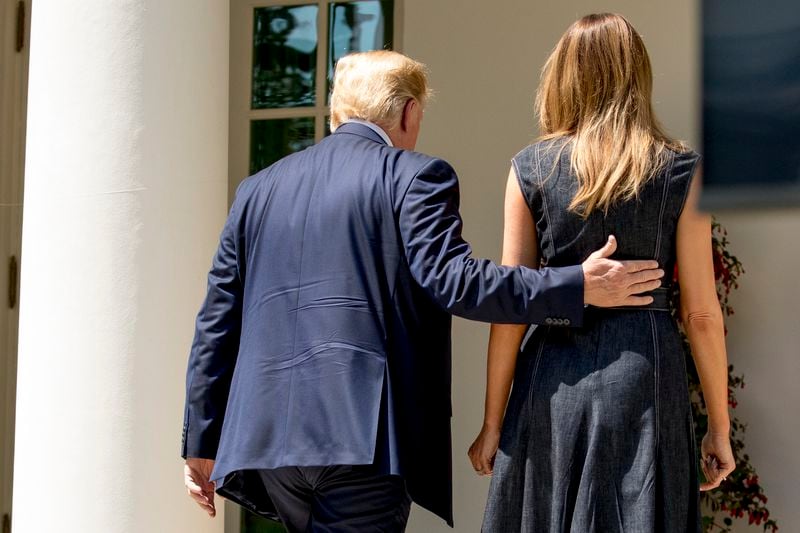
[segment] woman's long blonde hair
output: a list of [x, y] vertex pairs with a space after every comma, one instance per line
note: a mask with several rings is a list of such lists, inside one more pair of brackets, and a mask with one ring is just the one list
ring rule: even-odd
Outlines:
[[586, 218], [596, 208], [606, 212], [616, 201], [635, 198], [641, 187], [663, 167], [668, 157], [668, 150], [684, 151], [683, 144], [668, 137], [657, 121], [651, 105], [652, 73], [649, 58], [642, 38], [622, 15], [604, 13], [588, 15], [573, 23], [563, 35], [544, 65], [536, 100], [542, 136], [540, 140], [569, 137], [571, 142], [571, 165], [579, 181], [579, 188], [569, 207]]

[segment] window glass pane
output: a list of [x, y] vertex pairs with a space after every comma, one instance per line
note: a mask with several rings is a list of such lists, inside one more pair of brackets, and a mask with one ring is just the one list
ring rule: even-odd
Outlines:
[[307, 106], [315, 106], [315, 87], [317, 40], [317, 22], [318, 6], [314, 4], [288, 7], [266, 7], [254, 9], [252, 92], [251, 108], [256, 109]]
[[330, 89], [333, 73], [333, 69], [337, 60], [348, 53], [381, 49], [391, 49], [393, 45], [393, 22], [394, 4], [393, 0], [358, 0], [360, 1], [332, 3], [329, 8], [328, 86]]
[[250, 142], [250, 173], [252, 174], [268, 166], [286, 155], [303, 149], [314, 144], [314, 137], [315, 121], [313, 117], [251, 121]]

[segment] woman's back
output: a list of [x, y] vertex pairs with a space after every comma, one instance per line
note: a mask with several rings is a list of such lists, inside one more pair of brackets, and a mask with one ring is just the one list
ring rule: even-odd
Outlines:
[[[709, 413], [709, 428], [703, 442], [704, 489], [714, 488], [734, 469], [727, 433], [726, 360], [720, 312], [714, 287], [709, 218], [697, 211], [698, 184], [692, 180], [699, 157], [665, 134], [652, 108], [652, 71], [642, 37], [623, 16], [606, 13], [583, 16], [568, 28], [545, 63], [536, 99], [542, 139], [516, 155], [506, 192], [503, 260], [509, 264], [563, 266], [582, 262], [614, 235], [618, 244], [614, 259], [655, 259], [668, 275], [660, 288], [637, 286], [636, 294], [652, 291], [653, 302], [643, 307], [586, 308], [582, 327], [571, 327], [567, 319], [555, 318], [535, 330], [523, 344], [523, 330], [512, 325], [493, 324], [490, 335], [486, 409], [482, 431], [471, 449], [482, 472], [499, 439], [484, 524], [484, 532], [604, 532], [643, 531], [681, 533], [700, 531], [697, 465], [686, 375], [684, 345], [669, 307], [669, 286], [677, 262], [681, 286], [681, 316], [688, 334]], [[503, 417], [502, 435], [495, 432], [499, 415]]]
[[[570, 328], [559, 322], [536, 329], [522, 348], [507, 409], [484, 526], [486, 532], [649, 531], [680, 533], [695, 531], [698, 523], [695, 457], [682, 343], [670, 311], [666, 287], [655, 291], [653, 304], [640, 308], [588, 309], [581, 328]], [[514, 171], [532, 214], [542, 265], [557, 266], [581, 262], [613, 233], [618, 239], [617, 258], [656, 259], [668, 273], [674, 268], [676, 257], [676, 230], [698, 157], [694, 152], [670, 152], [664, 167], [640, 188], [637, 199], [616, 201], [606, 213], [596, 208], [585, 218], [569, 208], [580, 182], [570, 168], [570, 147], [566, 140], [552, 140], [530, 145], [513, 158]]]
[[570, 168], [570, 144], [566, 138], [535, 143], [520, 151], [512, 160], [522, 192], [530, 207], [538, 236], [542, 266], [554, 267], [581, 263], [593, 251], [603, 244], [611, 234], [617, 236], [618, 246], [615, 257], [621, 259], [655, 259], [668, 274], [664, 284], [669, 285], [675, 262], [676, 229], [699, 157], [693, 150], [681, 153], [670, 150], [665, 164], [661, 170], [641, 187], [637, 198], [612, 204], [606, 215], [601, 208], [593, 210], [586, 219], [569, 207], [578, 187], [578, 180]]

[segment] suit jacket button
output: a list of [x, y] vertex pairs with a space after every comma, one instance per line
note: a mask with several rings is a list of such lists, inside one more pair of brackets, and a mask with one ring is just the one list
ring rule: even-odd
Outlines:
[[545, 324], [548, 325], [552, 325], [553, 323], [553, 319], [549, 317], [548, 316], [545, 320]]
[[571, 323], [570, 319], [566, 318], [565, 320], [564, 318], [564, 325], [569, 326]]

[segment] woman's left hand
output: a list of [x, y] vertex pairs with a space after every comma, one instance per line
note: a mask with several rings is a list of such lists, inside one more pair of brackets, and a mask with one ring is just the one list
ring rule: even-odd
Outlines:
[[735, 464], [731, 447], [728, 433], [716, 433], [709, 431], [703, 438], [701, 446], [701, 461], [702, 469], [706, 479], [705, 483], [701, 484], [700, 490], [705, 491], [717, 488], [720, 484], [735, 468]]
[[500, 433], [499, 429], [488, 428], [484, 426], [478, 436], [470, 447], [468, 453], [471, 462], [477, 474], [482, 475], [491, 475], [493, 471], [493, 467], [496, 454], [499, 445]]

